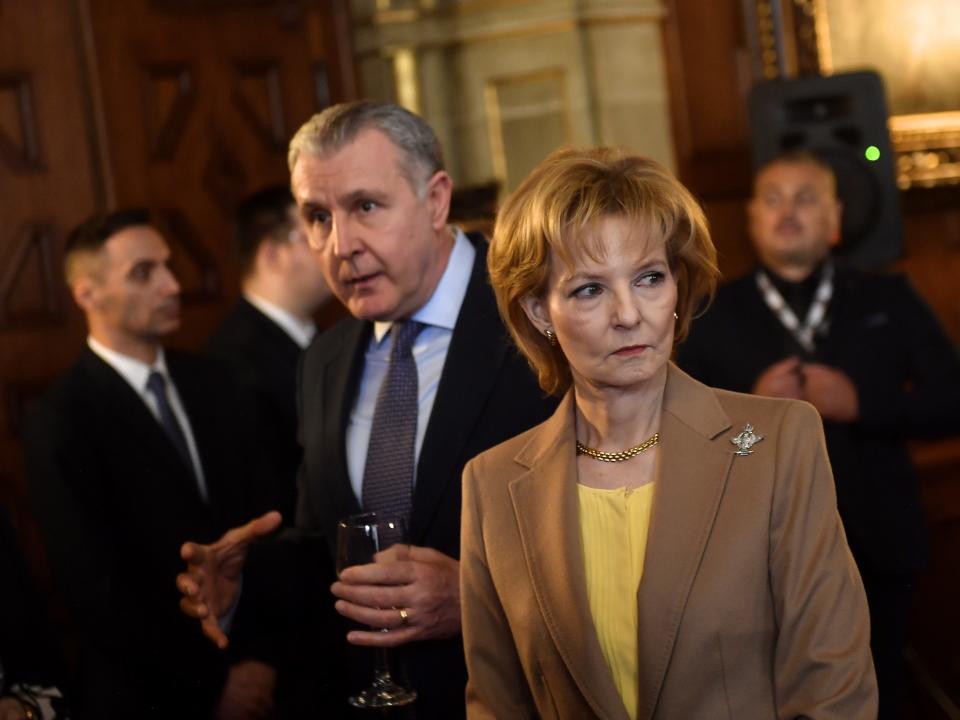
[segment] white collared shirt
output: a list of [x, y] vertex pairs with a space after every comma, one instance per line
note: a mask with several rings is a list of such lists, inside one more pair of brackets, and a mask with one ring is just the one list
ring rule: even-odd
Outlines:
[[244, 292], [243, 296], [246, 300], [276, 324], [302, 349], [306, 349], [316, 333], [316, 327], [313, 321], [306, 321], [302, 320], [283, 308], [255, 294]]
[[183, 432], [198, 483], [198, 489], [205, 502], [209, 499], [207, 487], [200, 458], [190, 423], [174, 382], [167, 369], [163, 347], [159, 348], [154, 363], [149, 365], [137, 359], [119, 353], [107, 347], [89, 335], [87, 341], [89, 348], [116, 371], [142, 399], [154, 417], [160, 422], [160, 411], [155, 397], [147, 388], [147, 381], [152, 370], [161, 373], [166, 381], [167, 395], [173, 412]]
[[[418, 415], [415, 445], [415, 468], [419, 457], [452, 335], [471, 276], [477, 251], [462, 231], [457, 230], [453, 247], [444, 272], [431, 298], [410, 318], [426, 325], [415, 340], [412, 350], [418, 373]], [[355, 402], [351, 412], [346, 432], [346, 447], [348, 471], [351, 484], [358, 501], [362, 503], [362, 483], [376, 402], [388, 369], [391, 346], [388, 336], [392, 322], [375, 322], [373, 334], [365, 354], [363, 370]]]

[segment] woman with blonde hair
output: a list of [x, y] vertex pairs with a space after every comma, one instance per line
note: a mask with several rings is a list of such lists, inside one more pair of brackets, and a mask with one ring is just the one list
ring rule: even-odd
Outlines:
[[467, 705], [470, 718], [760, 718], [875, 719], [876, 687], [870, 654], [867, 606], [839, 518], [819, 417], [806, 403], [756, 397], [707, 388], [669, 362], [674, 349], [717, 281], [716, 255], [702, 211], [687, 190], [656, 162], [606, 149], [557, 151], [532, 172], [501, 208], [487, 259], [501, 315], [546, 391], [564, 396], [555, 414], [544, 423], [476, 457], [464, 471], [461, 564], [463, 630], [468, 671]]

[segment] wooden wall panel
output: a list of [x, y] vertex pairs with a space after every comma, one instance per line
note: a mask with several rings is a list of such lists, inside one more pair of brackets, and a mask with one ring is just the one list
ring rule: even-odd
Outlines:
[[749, 135], [746, 100], [751, 85], [749, 61], [738, 3], [732, 1], [701, 3], [684, 0], [666, 0], [667, 16], [665, 34], [679, 171], [683, 177], [712, 197], [740, 197], [749, 183], [748, 139]]
[[355, 96], [344, 0], [48, 0], [24, 3], [0, 0], [0, 501], [12, 506], [29, 545], [36, 539], [24, 515], [22, 460], [18, 440], [24, 407], [76, 358], [85, 336], [84, 324], [61, 279], [63, 241], [70, 228], [93, 212], [131, 205], [148, 205], [175, 250], [174, 267], [184, 284], [184, 327], [172, 342], [197, 347], [237, 295], [237, 276], [229, 250], [230, 216], [239, 197], [266, 183], [287, 182], [285, 148], [288, 137], [310, 114], [330, 103]]
[[285, 144], [300, 123], [329, 100], [329, 91], [316, 87], [316, 67], [328, 68], [329, 58], [317, 53], [308, 30], [309, 15], [316, 9], [304, 3], [280, 2], [188, 3], [141, 0], [88, 0], [94, 50], [93, 59], [102, 88], [102, 107], [117, 205], [144, 204], [153, 208], [175, 251], [174, 267], [184, 286], [184, 324], [176, 342], [192, 346], [209, 333], [221, 314], [224, 296], [231, 296], [238, 282], [229, 249], [229, 224], [232, 211], [242, 196], [265, 183], [286, 181]]
[[944, 187], [935, 189], [913, 189], [905, 194], [903, 205], [906, 242], [905, 255], [897, 267], [905, 272], [937, 314], [953, 341], [960, 347], [960, 258], [960, 187]]
[[73, 311], [61, 277], [59, 248], [69, 227], [98, 203], [100, 183], [89, 140], [89, 118], [83, 92], [85, 80], [79, 60], [81, 55], [71, 3], [67, 0], [51, 0], [41, 3], [4, 3], [0, 20], [0, 349], [0, 502], [7, 502], [14, 508], [14, 518], [31, 543], [32, 530], [22, 517], [23, 499], [22, 463], [16, 436], [23, 407], [68, 362], [63, 349], [81, 343], [82, 335], [79, 315]]
[[704, 205], [720, 255], [720, 266], [725, 278], [733, 278], [746, 271], [754, 263], [754, 253], [744, 234], [743, 199], [748, 195], [750, 186], [749, 131], [747, 113], [747, 97], [751, 85], [749, 56], [739, 4], [736, 0], [704, 3], [693, 0], [665, 0], [667, 12], [664, 33], [677, 159], [678, 174]]

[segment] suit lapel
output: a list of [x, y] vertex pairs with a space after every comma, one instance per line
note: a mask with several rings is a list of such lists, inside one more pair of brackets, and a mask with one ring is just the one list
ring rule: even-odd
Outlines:
[[447, 484], [454, 478], [459, 481], [458, 467], [462, 465], [463, 449], [491, 392], [503, 363], [508, 344], [501, 340], [504, 332], [493, 297], [486, 280], [485, 246], [481, 243], [474, 243], [477, 252], [469, 283], [451, 340], [418, 462], [410, 534], [414, 544], [422, 540], [447, 491]]
[[331, 479], [324, 483], [332, 500], [333, 523], [343, 517], [360, 513], [361, 509], [350, 482], [346, 453], [346, 430], [362, 372], [365, 354], [372, 330], [372, 323], [356, 321], [351, 323], [340, 340], [327, 354], [322, 366], [321, 389], [321, 401], [303, 411], [320, 413], [320, 424], [309, 423], [308, 427], [321, 427], [321, 441], [325, 446], [321, 457], [330, 458], [330, 466], [325, 469]]
[[101, 410], [117, 435], [116, 445], [121, 446], [128, 444], [134, 448], [133, 455], [151, 463], [167, 466], [170, 471], [163, 475], [172, 479], [181, 491], [200, 502], [199, 490], [192, 471], [187, 466], [143, 400], [113, 368], [88, 348], [84, 348], [80, 358], [84, 368], [93, 381], [93, 386], [98, 388], [97, 397]]
[[[192, 371], [175, 352], [167, 351], [166, 356], [168, 368], [187, 416], [204, 475], [208, 493], [207, 505], [214, 507], [225, 503], [230, 488], [219, 484], [220, 481], [228, 482], [217, 469], [218, 460], [220, 453], [229, 452], [229, 448], [221, 447], [216, 441], [219, 435], [213, 404], [217, 399], [211, 396], [210, 389], [204, 386], [203, 378], [197, 375], [195, 366]], [[191, 482], [194, 492], [200, 500], [199, 488], [193, 467], [188, 468], [180, 455], [176, 452], [176, 457]], [[174, 454], [173, 444], [169, 443]]]
[[580, 535], [576, 469], [574, 405], [572, 391], [563, 400], [557, 410], [515, 459], [531, 470], [511, 483], [510, 492], [522, 542], [522, 550], [540, 610], [551, 637], [573, 680], [598, 717], [626, 719], [626, 712], [610, 673], [597, 637], [589, 605]]
[[852, 286], [856, 279], [838, 262], [834, 279], [834, 294], [828, 309], [829, 327], [825, 337], [818, 337], [816, 357], [817, 361], [833, 365], [840, 365], [844, 356], [851, 345], [855, 347], [863, 340], [857, 321], [866, 314], [861, 306], [863, 302], [863, 296]]
[[711, 391], [671, 365], [669, 369], [661, 422], [660, 461], [657, 476], [643, 577], [638, 591], [639, 719], [648, 719], [653, 716], [688, 597], [717, 513], [733, 457], [733, 447], [721, 442], [719, 447], [711, 440], [730, 428], [729, 420]]
[[[166, 354], [168, 368], [187, 416], [198, 454], [208, 495], [206, 502], [203, 501], [193, 466], [189, 468], [177, 452], [176, 458], [193, 493], [204, 508], [215, 516], [225, 518], [230, 509], [242, 507], [244, 484], [236, 481], [224, 460], [225, 454], [233, 451], [228, 442], [239, 438], [228, 438], [222, 422], [223, 400], [218, 393], [214, 384], [208, 381], [206, 367], [198, 358], [192, 358], [167, 349]], [[173, 447], [164, 433], [165, 440]]]

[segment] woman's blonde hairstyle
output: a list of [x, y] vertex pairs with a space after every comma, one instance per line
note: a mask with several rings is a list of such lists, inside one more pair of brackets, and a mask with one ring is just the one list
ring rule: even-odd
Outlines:
[[541, 387], [552, 395], [564, 392], [571, 383], [570, 367], [559, 346], [552, 345], [529, 320], [520, 301], [526, 296], [545, 298], [551, 262], [559, 261], [573, 268], [573, 258], [583, 253], [597, 260], [600, 251], [598, 234], [591, 231], [598, 219], [621, 216], [637, 223], [647, 231], [638, 235], [639, 242], [664, 242], [669, 266], [677, 282], [678, 296], [675, 344], [686, 338], [693, 315], [703, 310], [715, 291], [719, 276], [716, 255], [703, 211], [689, 191], [661, 165], [648, 158], [625, 154], [614, 148], [601, 147], [588, 149], [564, 149], [554, 152], [539, 165], [504, 202], [498, 215], [488, 255], [488, 267], [500, 314], [518, 346], [538, 376]]

